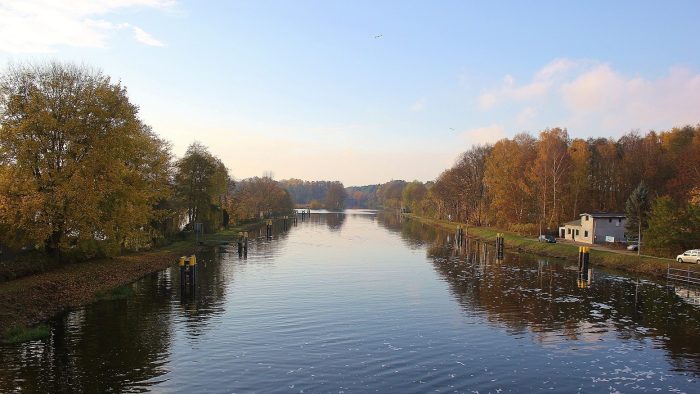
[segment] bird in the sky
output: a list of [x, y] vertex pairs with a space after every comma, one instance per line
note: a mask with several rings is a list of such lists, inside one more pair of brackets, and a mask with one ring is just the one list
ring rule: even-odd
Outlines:
[[383, 34], [378, 34], [380, 35], [375, 35], [374, 37], [375, 39], [382, 38], [383, 36]]
[[452, 131], [455, 131], [455, 129], [453, 128], [448, 128]]

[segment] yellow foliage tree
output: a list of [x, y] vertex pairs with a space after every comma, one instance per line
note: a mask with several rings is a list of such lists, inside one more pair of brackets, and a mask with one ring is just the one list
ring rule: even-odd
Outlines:
[[97, 71], [68, 64], [52, 63], [46, 65], [10, 67], [0, 78], [0, 221], [11, 230], [5, 233], [6, 240], [16, 244], [33, 244], [41, 246], [50, 254], [60, 259], [62, 252], [78, 249], [89, 255], [125, 247], [141, 238], [147, 240], [151, 235], [149, 225], [155, 214], [154, 206], [169, 194], [170, 153], [168, 145], [159, 139], [138, 119], [136, 106], [129, 102], [125, 88]]

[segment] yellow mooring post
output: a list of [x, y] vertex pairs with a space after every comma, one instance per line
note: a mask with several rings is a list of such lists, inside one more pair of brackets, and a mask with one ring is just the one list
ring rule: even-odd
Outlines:
[[180, 271], [180, 280], [181, 286], [184, 286], [186, 279], [185, 274], [186, 276], [185, 267], [186, 256], [181, 256], [178, 263]]
[[591, 283], [592, 270], [589, 268], [590, 256], [590, 247], [579, 247], [579, 252], [578, 261], [579, 265], [578, 270], [578, 279], [580, 287], [584, 288]]
[[195, 286], [196, 278], [196, 265], [197, 263], [195, 254], [189, 257], [190, 271], [190, 284], [193, 288]]

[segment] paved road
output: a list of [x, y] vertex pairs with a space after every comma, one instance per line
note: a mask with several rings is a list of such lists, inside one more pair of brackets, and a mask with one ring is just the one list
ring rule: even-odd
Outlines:
[[[607, 247], [603, 245], [593, 245], [577, 242], [567, 239], [557, 238], [557, 242], [567, 244], [578, 246], [585, 246], [595, 250], [596, 250], [636, 256], [638, 252], [634, 251], [629, 251], [625, 249], [618, 249]], [[675, 259], [646, 255], [642, 254], [641, 257], [652, 258], [660, 260], [671, 261], [675, 261]]]

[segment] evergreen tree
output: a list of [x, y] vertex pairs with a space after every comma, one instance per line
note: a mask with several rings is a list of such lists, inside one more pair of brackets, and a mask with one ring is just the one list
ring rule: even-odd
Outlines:
[[642, 180], [637, 187], [630, 195], [626, 203], [626, 230], [628, 234], [628, 240], [630, 236], [634, 239], [635, 235], [638, 243], [638, 254], [640, 254], [641, 248], [641, 238], [642, 228], [646, 226], [646, 218], [649, 208], [648, 189]]

